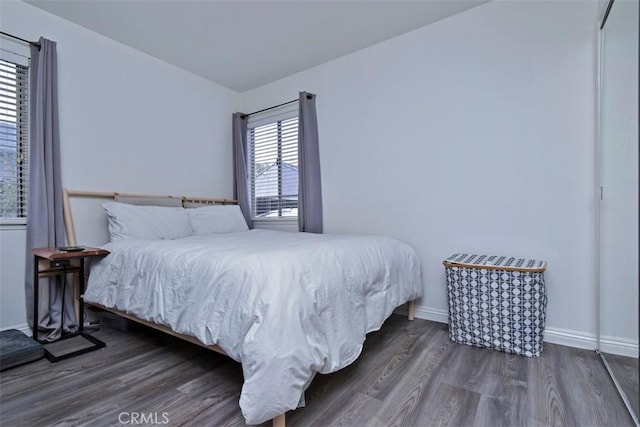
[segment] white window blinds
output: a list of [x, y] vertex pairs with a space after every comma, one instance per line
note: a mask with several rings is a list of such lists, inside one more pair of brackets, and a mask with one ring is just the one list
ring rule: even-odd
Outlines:
[[0, 219], [11, 218], [27, 218], [27, 207], [29, 143], [28, 139], [29, 133], [28, 110], [29, 99], [28, 94], [28, 68], [29, 67], [0, 59]]
[[250, 163], [249, 172], [252, 218], [257, 219], [296, 219], [298, 212], [298, 106], [297, 102], [291, 106], [264, 114], [257, 117], [251, 116], [248, 122], [248, 142]]

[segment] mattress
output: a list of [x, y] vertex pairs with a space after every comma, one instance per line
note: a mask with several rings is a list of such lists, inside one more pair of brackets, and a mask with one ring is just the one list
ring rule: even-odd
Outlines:
[[359, 356], [367, 333], [379, 329], [395, 308], [422, 295], [422, 284], [419, 259], [413, 249], [401, 242], [387, 237], [277, 232], [269, 230], [253, 230], [245, 232], [195, 236], [172, 240], [128, 240], [113, 242], [103, 246], [112, 253], [92, 266], [84, 301], [130, 313], [142, 319], [167, 326], [176, 332], [189, 335], [208, 345], [218, 345], [232, 358], [242, 363], [244, 382], [239, 402], [246, 423], [253, 424], [261, 423], [295, 408], [315, 374], [334, 372], [350, 364]]

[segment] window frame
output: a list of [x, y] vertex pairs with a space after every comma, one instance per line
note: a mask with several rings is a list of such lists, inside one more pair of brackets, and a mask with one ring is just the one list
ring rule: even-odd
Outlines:
[[[0, 217], [0, 226], [4, 229], [22, 229], [26, 226], [28, 215], [28, 186], [30, 171], [29, 163], [30, 133], [29, 121], [30, 117], [29, 107], [30, 73], [30, 52], [15, 44], [8, 44], [5, 48], [5, 41], [3, 38], [3, 46], [0, 50], [0, 60], [24, 68], [20, 74], [20, 84], [16, 89], [16, 100], [22, 99], [16, 107], [16, 159], [24, 159], [16, 163], [16, 170], [17, 198], [22, 201], [18, 203], [18, 216], [10, 217]], [[21, 116], [26, 123], [20, 121]]]
[[[263, 223], [277, 223], [282, 224], [298, 222], [298, 216], [258, 217], [254, 215], [256, 199], [254, 195], [255, 189], [255, 177], [254, 137], [254, 130], [259, 127], [276, 124], [278, 137], [277, 158], [276, 162], [278, 165], [278, 176], [282, 176], [282, 168], [284, 162], [282, 158], [282, 122], [292, 119], [298, 119], [299, 111], [297, 101], [290, 104], [283, 106], [261, 113], [250, 116], [247, 125], [247, 148], [248, 152], [247, 177], [247, 183], [250, 200], [251, 217], [253, 222], [258, 224]], [[280, 177], [278, 184], [278, 194], [280, 198], [284, 197], [282, 193], [282, 180]], [[296, 127], [296, 158], [297, 160], [298, 135], [297, 124]], [[296, 189], [296, 199], [299, 193]], [[279, 209], [283, 209], [280, 205]]]

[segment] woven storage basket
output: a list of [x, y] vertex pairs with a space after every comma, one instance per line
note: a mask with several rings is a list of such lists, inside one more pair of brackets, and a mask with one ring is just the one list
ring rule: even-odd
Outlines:
[[544, 279], [545, 261], [518, 259], [511, 257], [464, 254], [455, 253], [443, 262], [446, 271], [449, 314], [449, 335], [451, 340], [464, 344], [488, 348], [535, 358], [540, 355], [543, 349], [543, 336], [545, 325], [547, 298]]

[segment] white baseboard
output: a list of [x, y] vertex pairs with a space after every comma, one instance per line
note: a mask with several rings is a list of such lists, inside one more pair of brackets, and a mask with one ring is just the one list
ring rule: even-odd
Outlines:
[[547, 342], [577, 348], [591, 350], [596, 350], [597, 346], [597, 340], [595, 335], [577, 331], [550, 327], [546, 327], [544, 334], [544, 342]]
[[[576, 348], [594, 350], [597, 348], [597, 340], [595, 335], [582, 332], [550, 327], [546, 327], [544, 335], [544, 341], [555, 344], [563, 345]], [[638, 341], [629, 340], [624, 338], [605, 336], [600, 339], [600, 352], [630, 357], [638, 358], [640, 354], [640, 347]], [[415, 306], [415, 317], [426, 320], [448, 324], [448, 311], [421, 306]], [[26, 324], [5, 327], [1, 330], [18, 329], [26, 335], [31, 337], [31, 328]], [[401, 306], [396, 311], [397, 313], [406, 314], [406, 306]]]
[[419, 306], [415, 306], [415, 316], [419, 318], [436, 322], [441, 323], [448, 324], [448, 311], [425, 307]]
[[[546, 327], [544, 335], [544, 342], [562, 345], [577, 348], [591, 350], [595, 351], [598, 346], [596, 336], [592, 334], [572, 330], [550, 327]], [[639, 352], [639, 342], [617, 337], [602, 337], [600, 343], [600, 351], [607, 353], [638, 358]], [[415, 317], [418, 318], [448, 324], [448, 311], [421, 306], [415, 306]], [[399, 313], [406, 314], [406, 306], [403, 306], [396, 311]]]
[[16, 329], [22, 332], [26, 335], [30, 337], [32, 336], [32, 332], [31, 329], [27, 323], [19, 325], [4, 327], [0, 329], [0, 330], [4, 331], [5, 330]]
[[602, 336], [600, 340], [600, 350], [602, 353], [606, 353], [618, 355], [635, 358], [639, 358], [640, 354], [640, 347], [638, 341], [620, 338], [618, 337]]
[[[448, 312], [445, 310], [440, 310], [416, 305], [414, 309], [414, 313], [415, 317], [421, 319], [428, 320], [440, 323], [448, 324]], [[395, 310], [395, 313], [403, 315], [407, 315], [407, 308], [406, 304], [399, 307]]]

